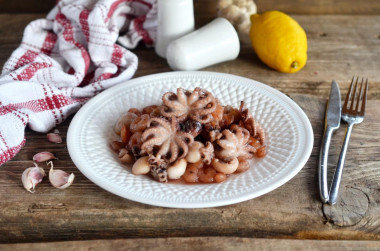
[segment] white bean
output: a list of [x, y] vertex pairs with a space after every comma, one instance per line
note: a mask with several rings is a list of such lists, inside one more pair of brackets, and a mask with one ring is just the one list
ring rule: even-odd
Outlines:
[[133, 164], [132, 169], [132, 173], [136, 175], [146, 174], [149, 173], [150, 169], [150, 166], [148, 162], [148, 156], [145, 156], [140, 158]]
[[180, 159], [173, 163], [173, 165], [169, 166], [167, 170], [168, 178], [171, 179], [178, 179], [184, 174], [186, 170], [187, 162], [185, 159]]

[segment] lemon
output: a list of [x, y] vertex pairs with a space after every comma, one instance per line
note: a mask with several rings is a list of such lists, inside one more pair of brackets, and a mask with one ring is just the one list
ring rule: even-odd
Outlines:
[[298, 71], [303, 68], [307, 60], [307, 37], [305, 32], [301, 26], [292, 18], [284, 13], [277, 11], [267, 11], [260, 15], [256, 14], [251, 16], [251, 22], [250, 37], [253, 48], [260, 60], [270, 67], [278, 71], [288, 73], [293, 73]]

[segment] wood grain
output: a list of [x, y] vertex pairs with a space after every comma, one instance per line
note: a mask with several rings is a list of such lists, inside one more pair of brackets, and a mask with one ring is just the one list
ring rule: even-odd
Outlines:
[[[71, 118], [58, 127], [64, 138], [64, 144], [53, 144], [48, 142], [45, 135], [26, 130], [27, 144], [14, 159], [0, 167], [0, 243], [132, 238], [153, 238], [211, 236], [259, 238], [352, 240], [380, 240], [380, 118], [378, 111], [380, 104], [380, 33], [380, 15], [292, 15], [304, 28], [308, 36], [308, 62], [305, 68], [294, 74], [284, 74], [273, 71], [260, 62], [248, 44], [242, 44], [240, 55], [236, 60], [209, 67], [203, 70], [229, 73], [261, 81], [281, 91], [292, 98], [308, 115], [314, 131], [314, 147], [309, 160], [299, 174], [282, 187], [256, 199], [234, 205], [216, 208], [183, 210], [154, 207], [123, 199], [99, 188], [79, 172], [71, 160], [66, 147], [66, 134]], [[367, 114], [363, 123], [354, 128], [348, 151], [342, 186], [351, 202], [340, 205], [342, 210], [350, 209], [352, 213], [348, 224], [342, 223], [343, 216], [333, 210], [324, 210], [318, 194], [317, 173], [317, 164], [323, 124], [324, 110], [332, 79], [337, 79], [344, 96], [346, 92], [352, 75], [367, 76], [370, 81]], [[54, 166], [76, 174], [75, 183], [67, 190], [54, 189], [47, 180], [39, 185], [33, 195], [23, 189], [20, 178], [24, 169], [32, 165], [32, 156], [39, 151], [51, 151], [59, 157]], [[24, 26], [30, 21], [44, 16], [40, 14], [23, 14], [15, 15], [1, 14], [0, 19], [0, 68], [20, 42]], [[135, 77], [155, 73], [171, 71], [166, 62], [155, 54], [153, 49], [140, 45], [132, 51], [139, 56], [139, 67]], [[331, 171], [337, 161], [344, 134], [345, 124], [334, 136], [329, 158], [329, 166]], [[350, 189], [361, 192], [367, 199], [367, 203], [363, 203], [357, 208]], [[228, 246], [240, 245], [253, 244], [252, 239], [237, 238]], [[200, 21], [205, 22], [211, 17], [206, 15]], [[210, 243], [215, 243], [221, 239], [215, 238]], [[157, 239], [165, 244], [167, 239]], [[178, 243], [187, 241], [180, 238]], [[285, 240], [279, 240], [279, 245]], [[114, 245], [110, 242], [104, 245]], [[92, 245], [96, 242], [83, 245]]]
[[[271, 0], [255, 0], [257, 7], [259, 13], [270, 10], [279, 10], [291, 14], [380, 14], [380, 5], [379, 1], [369, 0], [361, 0], [359, 5], [356, 0], [311, 0], [307, 1], [299, 0], [293, 0], [292, 2]], [[29, 1], [17, 0], [10, 1], [4, 0], [0, 0], [0, 13], [47, 13], [55, 4], [57, 0], [27, 0]], [[217, 0], [194, 0], [194, 8], [196, 14], [205, 14], [209, 16], [216, 11], [216, 4]]]
[[64, 251], [107, 250], [119, 251], [126, 250], [143, 250], [156, 251], [161, 250], [174, 251], [178, 250], [189, 251], [195, 250], [200, 251], [214, 250], [216, 247], [220, 250], [252, 250], [250, 251], [260, 250], [304, 251], [325, 250], [325, 251], [346, 250], [378, 250], [380, 247], [380, 242], [376, 241], [357, 241], [301, 240], [271, 239], [239, 238], [233, 237], [192, 237], [188, 238], [179, 238], [131, 239], [102, 240], [84, 241], [71, 241], [61, 242], [39, 243], [13, 244], [6, 244], [0, 245], [0, 249], [4, 251], [11, 251], [15, 250], [22, 251], [37, 250], [41, 251], [48, 250]]
[[[357, 16], [341, 15], [337, 16], [325, 15], [294, 15], [293, 17], [302, 25], [308, 35], [308, 61], [304, 69], [295, 74], [283, 74], [270, 69], [260, 62], [249, 44], [242, 44], [239, 56], [236, 60], [223, 63], [203, 69], [207, 71], [224, 72], [246, 77], [265, 83], [288, 94], [293, 93], [302, 93], [324, 97], [328, 96], [332, 79], [337, 80], [344, 96], [353, 75], [369, 77], [369, 99], [380, 98], [380, 76], [377, 71], [380, 67], [380, 16]], [[33, 20], [44, 16], [39, 14], [0, 15], [0, 33], [4, 34], [0, 38], [0, 64], [1, 68], [14, 49], [20, 44], [23, 32], [23, 27]], [[155, 54], [153, 49], [140, 44], [133, 52], [139, 57], [139, 67], [135, 77], [156, 73], [171, 71], [166, 61]]]
[[[123, 199], [107, 192], [96, 186], [79, 172], [70, 160], [65, 144], [60, 145], [47, 142], [45, 134], [38, 134], [27, 130], [27, 143], [15, 159], [2, 166], [0, 173], [0, 215], [3, 222], [0, 226], [0, 242], [27, 242], [75, 240], [103, 238], [221, 236], [310, 239], [337, 239], [344, 240], [355, 239], [380, 240], [380, 211], [378, 205], [380, 201], [380, 170], [377, 166], [380, 159], [380, 145], [379, 136], [380, 117], [376, 116], [380, 101], [371, 99], [368, 103], [367, 115], [369, 119], [354, 129], [347, 155], [346, 164], [342, 187], [353, 188], [363, 191], [369, 199], [368, 207], [356, 223], [341, 229], [339, 222], [335, 223], [333, 218], [325, 218], [319, 198], [317, 186], [317, 166], [325, 100], [305, 95], [291, 95], [291, 98], [303, 108], [311, 121], [315, 136], [314, 146], [310, 159], [300, 173], [282, 187], [256, 199], [229, 206], [205, 209], [170, 209], [150, 206]], [[69, 172], [74, 172], [76, 179], [74, 183], [69, 189], [63, 190], [54, 189], [47, 181], [40, 184], [33, 195], [23, 189], [20, 180], [22, 171], [31, 164], [31, 159], [34, 154], [43, 150], [49, 150], [58, 156], [59, 160], [55, 161], [55, 166]], [[344, 132], [343, 128], [334, 137], [329, 163], [332, 168], [336, 162]], [[66, 135], [69, 119], [58, 127], [62, 135]]]
[[[300, 71], [295, 74], [285, 74], [279, 73], [269, 68], [258, 59], [250, 44], [242, 43], [239, 56], [236, 60], [222, 63], [202, 70], [229, 73], [254, 79], [267, 84], [287, 94], [298, 93], [327, 97], [329, 93], [332, 79], [336, 80], [339, 84], [343, 95], [345, 95], [353, 75], [368, 77], [370, 82], [369, 89], [369, 99], [380, 98], [380, 77], [378, 73], [380, 68], [380, 16], [355, 16], [341, 15], [337, 16], [325, 15], [292, 15], [305, 30], [308, 37], [308, 60], [306, 66]], [[140, 66], [135, 76], [142, 76], [153, 73], [165, 72], [171, 70], [164, 59], [158, 57], [151, 56], [151, 51], [139, 46], [135, 51], [140, 58]]]

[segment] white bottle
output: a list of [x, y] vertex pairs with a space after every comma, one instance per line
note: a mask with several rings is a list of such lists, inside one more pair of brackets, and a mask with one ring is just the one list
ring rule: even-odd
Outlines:
[[158, 16], [157, 37], [155, 46], [155, 50], [158, 55], [166, 59], [166, 54], [168, 45], [173, 41], [193, 31], [194, 29], [194, 17], [193, 0], [158, 0]]
[[215, 18], [213, 21], [197, 30], [174, 41], [170, 44], [167, 50], [167, 60], [170, 67], [174, 70], [197, 70], [226, 61], [233, 60], [238, 57], [240, 50], [240, 43], [238, 35], [232, 24], [226, 18]]

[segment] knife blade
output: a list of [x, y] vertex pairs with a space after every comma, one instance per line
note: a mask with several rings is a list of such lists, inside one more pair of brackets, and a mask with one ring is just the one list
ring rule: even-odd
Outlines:
[[328, 154], [330, 146], [331, 139], [333, 132], [337, 130], [340, 126], [341, 114], [341, 96], [339, 87], [336, 81], [334, 79], [331, 85], [330, 96], [327, 104], [325, 118], [325, 123], [324, 134], [322, 138], [319, 160], [319, 187], [321, 199], [325, 203], [328, 201], [329, 197], [327, 186], [327, 176]]

